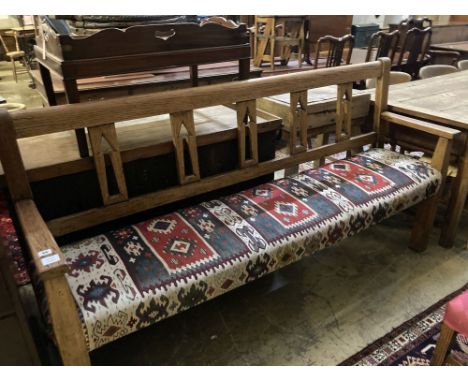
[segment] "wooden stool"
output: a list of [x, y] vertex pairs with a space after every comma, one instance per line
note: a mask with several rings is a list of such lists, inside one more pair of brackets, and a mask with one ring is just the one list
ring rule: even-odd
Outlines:
[[468, 291], [467, 291], [451, 300], [447, 305], [443, 323], [442, 324], [439, 338], [431, 360], [431, 366], [439, 366], [447, 364], [456, 365], [461, 365], [459, 361], [450, 356], [450, 348], [458, 333], [468, 337]]

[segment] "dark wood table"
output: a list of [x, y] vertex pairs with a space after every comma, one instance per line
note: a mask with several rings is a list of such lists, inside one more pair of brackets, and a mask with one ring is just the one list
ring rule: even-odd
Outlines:
[[434, 49], [448, 51], [454, 51], [459, 53], [460, 55], [460, 59], [468, 59], [468, 41], [459, 41], [457, 42], [452, 42], [437, 44], [431, 45], [431, 49]]
[[[43, 86], [49, 105], [57, 105], [52, 79], [53, 73], [62, 80], [66, 97], [67, 103], [80, 103], [80, 95], [77, 80], [96, 77], [138, 73], [158, 70], [164, 68], [178, 66], [190, 66], [190, 78], [193, 86], [198, 86], [198, 65], [236, 60], [238, 64], [238, 79], [248, 79], [250, 75], [250, 49], [249, 38], [245, 24], [227, 27], [217, 23], [207, 23], [202, 26], [195, 23], [165, 24], [136, 26], [122, 30], [114, 28], [104, 29], [92, 35], [75, 36], [70, 34], [60, 34], [49, 25], [36, 17], [36, 24], [38, 32], [34, 49], [40, 72]], [[89, 153], [85, 129], [75, 130], [81, 157], [87, 157]]]
[[461, 216], [468, 194], [468, 70], [454, 73], [390, 86], [388, 102], [389, 110], [454, 128], [462, 131], [461, 144], [459, 151], [459, 158], [457, 176], [453, 185], [446, 216], [442, 229], [440, 244], [445, 247], [451, 247], [454, 241]]

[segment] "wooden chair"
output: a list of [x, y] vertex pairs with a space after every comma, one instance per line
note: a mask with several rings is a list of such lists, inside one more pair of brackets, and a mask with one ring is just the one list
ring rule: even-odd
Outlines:
[[297, 51], [298, 68], [302, 68], [303, 54], [305, 43], [305, 26], [306, 16], [255, 16], [255, 26], [250, 30], [254, 32], [254, 65], [260, 67], [263, 62], [269, 62], [272, 70], [274, 70], [275, 60], [278, 52], [280, 56], [282, 65], [287, 65], [291, 56], [294, 47]]
[[450, 349], [452, 344], [455, 340], [457, 333], [459, 333], [468, 338], [468, 291], [465, 292], [451, 300], [447, 305], [447, 306], [439, 337], [431, 360], [431, 366], [441, 366], [446, 364], [455, 365], [461, 365], [461, 363], [450, 355]]
[[[410, 82], [412, 78], [409, 74], [402, 72], [391, 71], [390, 73], [389, 80], [389, 85], [397, 84], [399, 83]], [[368, 89], [375, 88], [376, 86], [376, 79], [372, 78], [373, 79], [368, 79], [366, 82], [366, 88]]]
[[366, 58], [366, 62], [372, 61], [376, 60], [381, 57], [389, 57], [393, 63], [400, 36], [400, 32], [396, 29], [395, 31], [388, 33], [381, 31], [373, 34], [370, 39], [367, 52]]
[[432, 29], [430, 27], [423, 29], [413, 28], [408, 32], [402, 49], [400, 53], [397, 65], [392, 70], [407, 72], [409, 74], [415, 79], [417, 78], [420, 68], [428, 62], [428, 58], [427, 54], [431, 39]]
[[468, 60], [461, 60], [463, 61], [458, 61], [457, 66], [459, 70], [468, 70]]
[[420, 70], [419, 75], [420, 78], [423, 79], [434, 77], [446, 74], [457, 72], [458, 70], [457, 68], [451, 65], [427, 65], [429, 66], [425, 66]]
[[350, 61], [354, 44], [354, 36], [350, 34], [340, 37], [336, 37], [329, 35], [324, 36], [319, 38], [317, 42], [315, 58], [314, 63], [314, 69], [318, 68], [320, 58], [320, 54], [325, 44], [327, 48], [325, 67], [329, 67], [340, 66], [343, 62], [343, 55], [345, 52], [345, 48], [348, 48], [346, 56], [344, 60], [344, 64], [348, 65]]
[[[16, 83], [17, 81], [17, 75], [21, 73], [28, 73], [28, 65], [26, 59], [26, 55], [24, 51], [20, 49], [18, 40], [16, 32], [12, 35], [14, 36], [16, 49], [15, 51], [10, 51], [1, 34], [0, 35], [0, 40], [3, 47], [5, 51], [6, 55], [10, 60], [12, 64], [13, 77]], [[25, 69], [17, 69], [14, 61], [20, 59], [25, 67]]]
[[400, 33], [400, 42], [397, 48], [401, 49], [404, 45], [407, 34], [412, 28], [424, 29], [428, 27], [432, 27], [432, 20], [426, 17], [419, 19], [415, 19], [414, 17], [410, 17], [403, 20], [398, 25], [397, 29]]

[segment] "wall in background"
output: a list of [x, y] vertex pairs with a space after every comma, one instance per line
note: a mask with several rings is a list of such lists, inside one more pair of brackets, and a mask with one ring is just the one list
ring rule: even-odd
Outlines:
[[408, 15], [382, 15], [378, 16], [372, 15], [353, 15], [353, 25], [364, 24], [368, 24], [373, 23], [379, 25], [380, 29], [384, 29], [388, 28], [388, 23], [398, 23], [402, 20], [408, 17]]

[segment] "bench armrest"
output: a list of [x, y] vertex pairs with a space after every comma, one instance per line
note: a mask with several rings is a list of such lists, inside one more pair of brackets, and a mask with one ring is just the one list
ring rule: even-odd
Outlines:
[[32, 199], [25, 199], [15, 203], [16, 212], [20, 221], [25, 238], [35, 264], [39, 276], [43, 283], [53, 334], [57, 343], [62, 361], [65, 365], [90, 365], [90, 360], [80, 318], [67, 281], [64, 275], [68, 268], [63, 255], [54, 238], [39, 212], [35, 203]]
[[32, 199], [25, 199], [15, 203], [15, 207], [28, 248], [35, 264], [38, 275], [42, 281], [49, 280], [61, 276], [66, 273], [68, 268], [66, 264], [65, 259], [59, 247], [50, 231], [39, 212], [35, 203]]
[[382, 112], [381, 117], [383, 120], [388, 122], [393, 123], [414, 129], [444, 138], [451, 140], [457, 135], [460, 134], [460, 131], [447, 127], [437, 124], [420, 120], [391, 112]]

